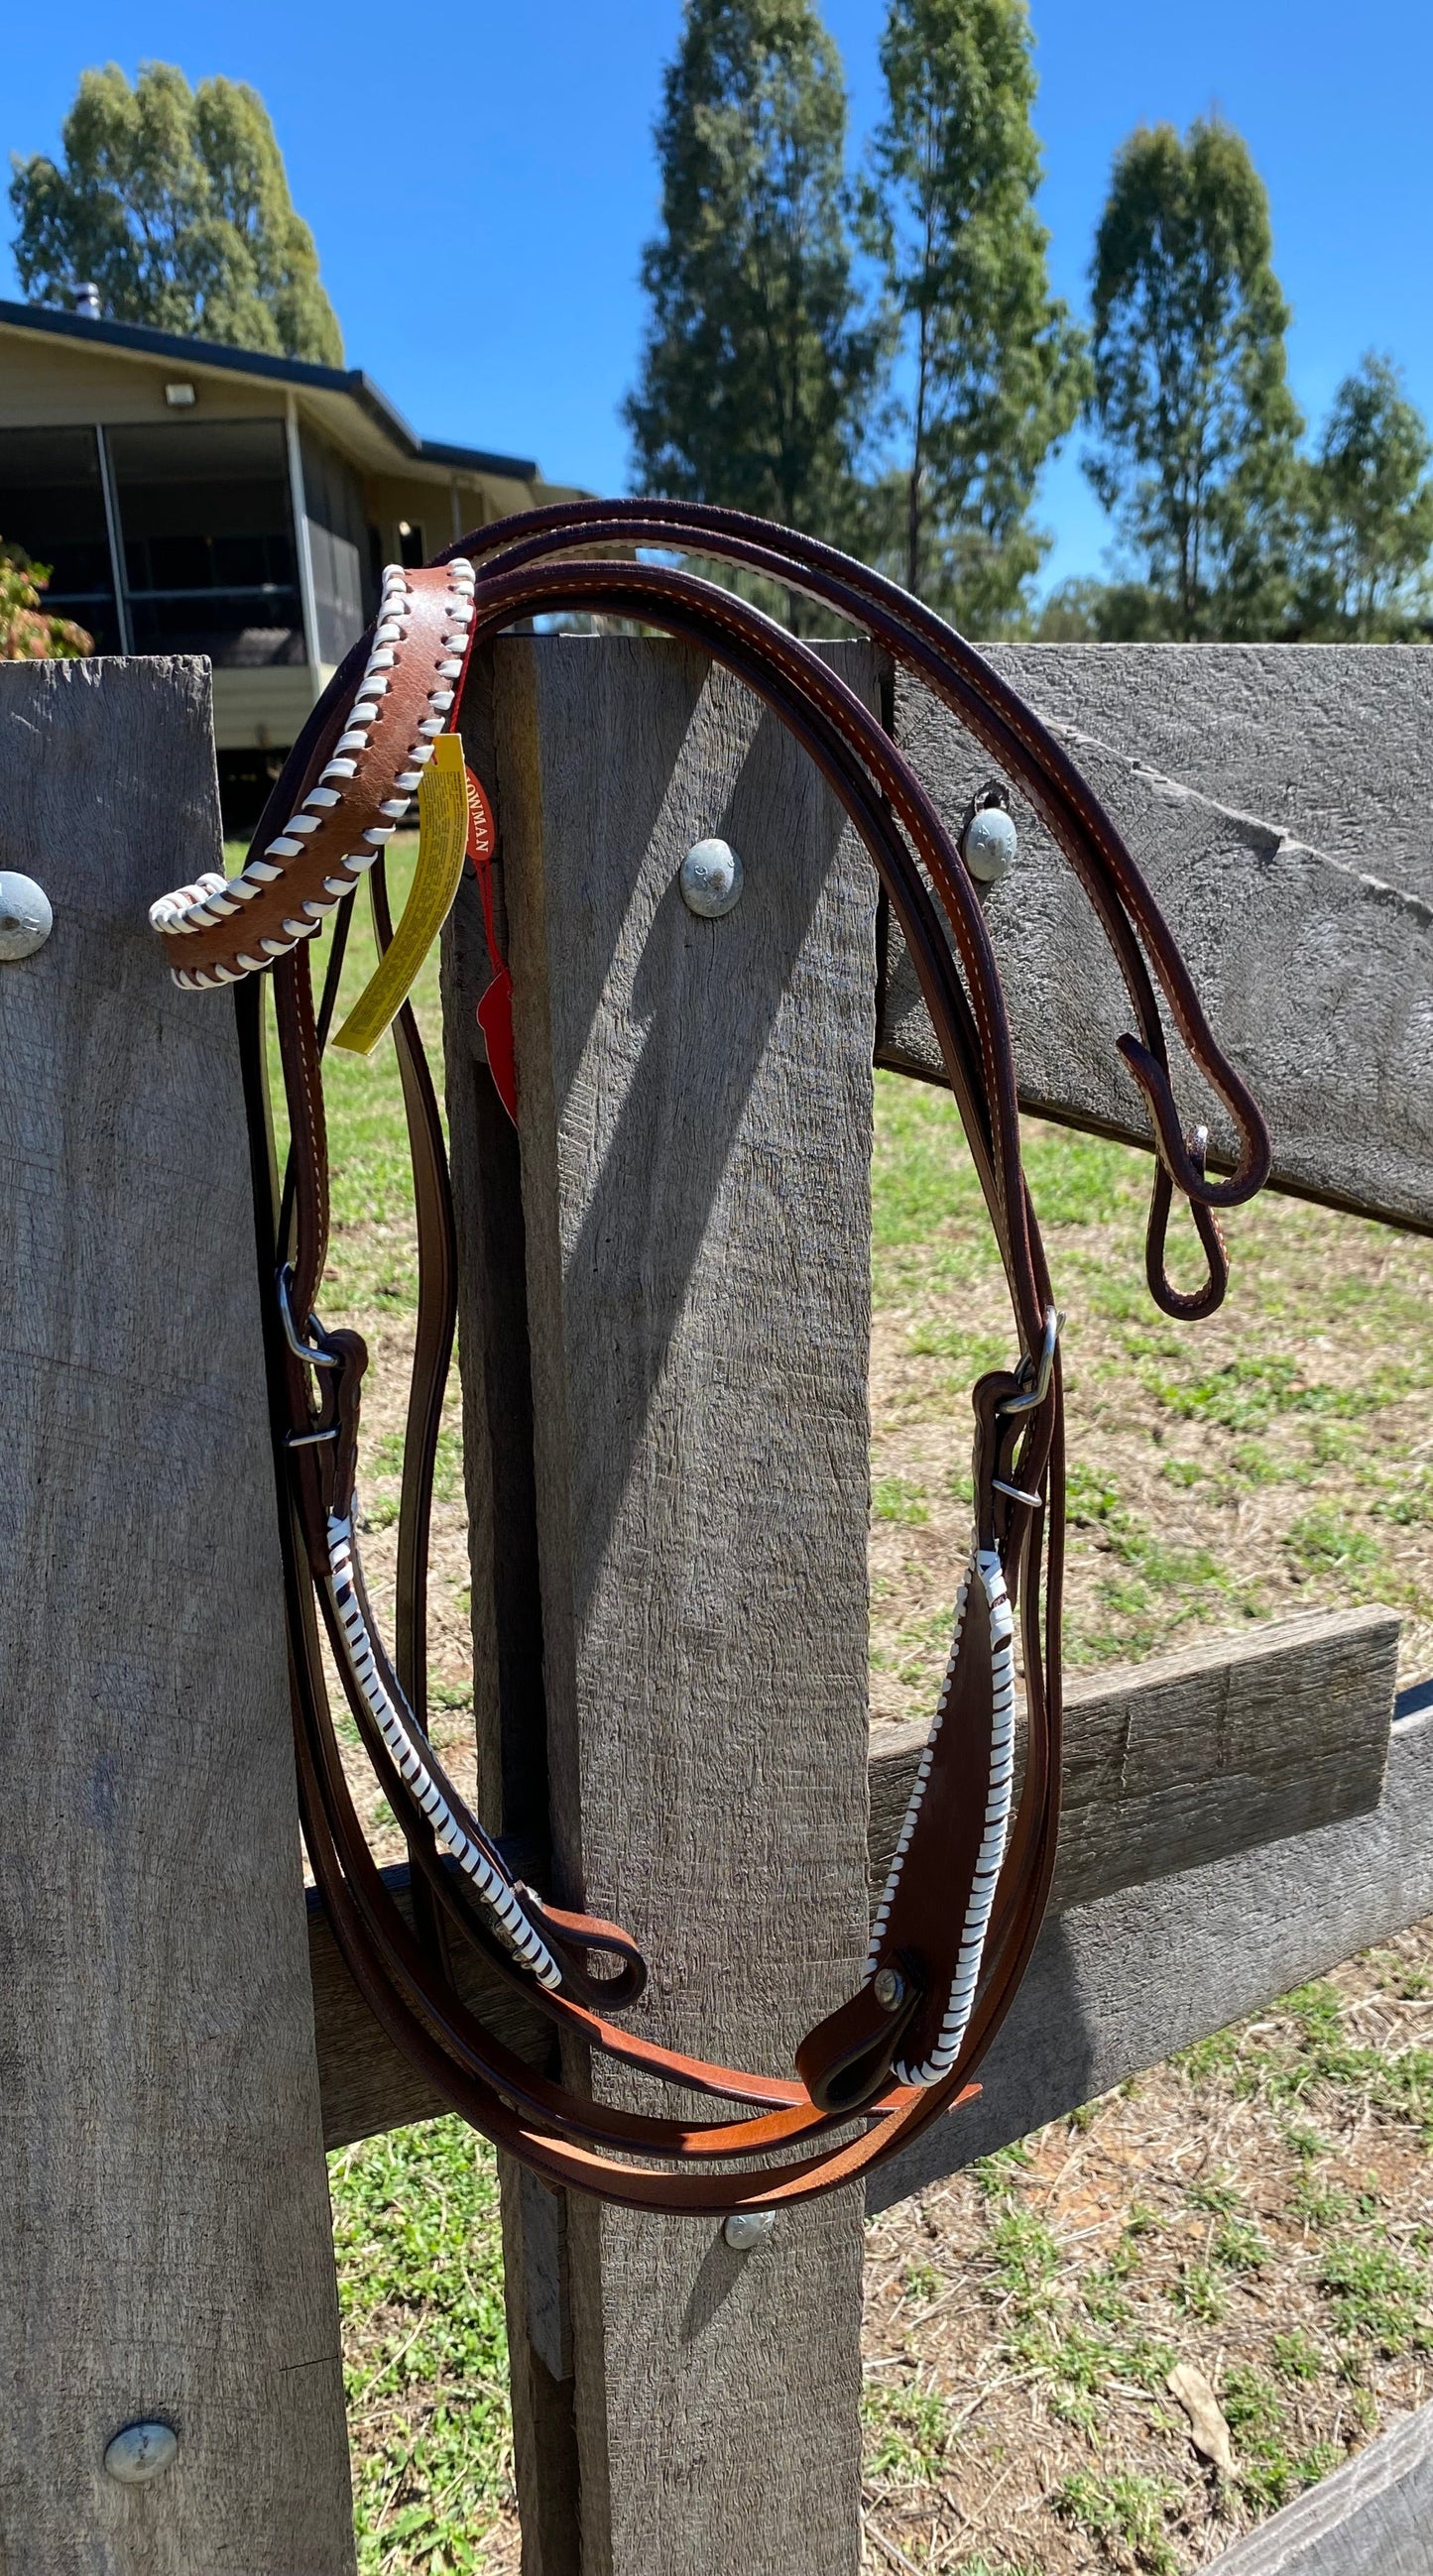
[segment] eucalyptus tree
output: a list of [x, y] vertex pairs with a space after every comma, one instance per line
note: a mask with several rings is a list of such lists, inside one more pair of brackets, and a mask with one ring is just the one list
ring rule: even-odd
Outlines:
[[792, 527], [824, 535], [843, 534], [876, 371], [876, 334], [862, 318], [854, 279], [845, 177], [846, 95], [840, 58], [809, 0], [686, 0], [677, 52], [665, 75], [656, 139], [661, 175], [661, 226], [643, 253], [641, 276], [651, 311], [638, 385], [625, 404], [638, 488], [760, 512]]
[[885, 487], [890, 503], [886, 551], [898, 562], [908, 587], [988, 630], [1015, 609], [1049, 542], [1031, 524], [1030, 511], [1041, 466], [1076, 419], [1088, 382], [1082, 336], [1048, 283], [1047, 234], [1034, 208], [1042, 157], [1031, 119], [1037, 86], [1025, 0], [891, 0], [879, 53], [888, 103], [873, 142], [867, 219], [903, 358], [897, 414], [904, 454]]
[[1102, 441], [1086, 470], [1153, 590], [1165, 602], [1169, 632], [1185, 638], [1277, 631], [1286, 613], [1299, 484], [1297, 445], [1303, 424], [1286, 380], [1285, 336], [1290, 316], [1273, 267], [1268, 199], [1243, 139], [1222, 121], [1196, 121], [1183, 139], [1169, 124], [1135, 131], [1117, 153], [1093, 261], [1093, 413]]
[[62, 162], [40, 155], [15, 160], [9, 193], [18, 223], [13, 252], [23, 292], [30, 301], [66, 301], [77, 282], [93, 281], [109, 317], [265, 352], [339, 365], [343, 354], [340, 328], [320, 280], [313, 234], [294, 210], [281, 154], [264, 102], [249, 85], [212, 77], [192, 90], [177, 67], [153, 61], [142, 65], [133, 88], [118, 65], [84, 72], [62, 131]]
[[1433, 610], [1428, 578], [1433, 542], [1433, 447], [1423, 415], [1404, 393], [1400, 374], [1391, 359], [1370, 352], [1338, 388], [1309, 474], [1306, 548], [1300, 592], [1300, 631], [1309, 635], [1364, 641], [1397, 639], [1421, 631]]

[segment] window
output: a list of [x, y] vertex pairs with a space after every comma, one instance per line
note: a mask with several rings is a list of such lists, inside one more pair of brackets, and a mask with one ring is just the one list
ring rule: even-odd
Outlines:
[[398, 522], [399, 552], [400, 563], [405, 568], [423, 568], [427, 559], [425, 545], [424, 527], [420, 524], [404, 520]]
[[74, 620], [92, 634], [96, 651], [114, 653], [123, 649], [117, 614], [97, 436], [93, 428], [0, 429], [0, 542], [18, 548], [33, 561], [53, 568], [46, 600], [55, 613]]
[[120, 528], [126, 597], [134, 651], [202, 653], [223, 668], [301, 663], [306, 660], [294, 545], [285, 430], [279, 421], [181, 422], [111, 428], [106, 433]]
[[338, 664], [361, 632], [376, 602], [376, 589], [370, 580], [369, 543], [362, 488], [355, 474], [335, 451], [303, 429], [299, 437], [313, 579], [318, 658], [322, 664]]

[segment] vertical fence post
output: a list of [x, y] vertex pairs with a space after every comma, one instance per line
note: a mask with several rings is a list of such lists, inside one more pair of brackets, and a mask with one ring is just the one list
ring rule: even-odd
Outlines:
[[[848, 1991], [865, 1939], [868, 1198], [875, 913], [873, 878], [833, 798], [776, 723], [698, 654], [647, 639], [517, 639], [495, 649], [491, 722], [476, 713], [469, 745], [495, 794], [517, 1008], [522, 1186], [550, 1836], [558, 1888], [629, 1926], [653, 1964], [641, 2025], [654, 2036], [785, 2071], [803, 2029]], [[754, 2252], [730, 2249], [717, 2220], [655, 2220], [507, 2180], [507, 2245], [526, 2568], [543, 2576], [844, 2575], [859, 2563], [860, 2192], [785, 2214]], [[470, 1009], [485, 976], [461, 919], [449, 944], [450, 1092], [460, 1204], [471, 1209], [480, 1124], [459, 1114], [471, 1091]], [[491, 1601], [492, 1386], [470, 1280], [462, 1321], [469, 1439], [478, 1449], [474, 1624]], [[694, 918], [676, 881], [687, 848], [717, 834], [743, 859], [745, 891], [725, 919]], [[878, 702], [874, 656], [836, 647], [852, 683]]]
[[[54, 933], [36, 956], [0, 966], [0, 1445], [0, 1549], [0, 2382], [0, 2568], [12, 2576], [344, 2576], [354, 2563], [333, 2260], [319, 2115], [246, 1140], [232, 1004], [174, 988], [144, 918], [153, 897], [217, 862], [220, 838], [206, 670], [193, 662], [0, 665], [0, 865], [38, 879], [54, 907]], [[179, 2437], [173, 2463], [149, 2483], [123, 2484], [102, 2465], [110, 2438], [139, 2419], [166, 2423]]]

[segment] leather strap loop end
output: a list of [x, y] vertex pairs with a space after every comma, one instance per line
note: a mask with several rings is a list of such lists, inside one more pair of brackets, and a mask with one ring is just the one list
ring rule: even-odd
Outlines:
[[1138, 1039], [1127, 1033], [1117, 1039], [1117, 1049], [1144, 1094], [1155, 1128], [1159, 1157], [1177, 1185], [1195, 1208], [1229, 1207], [1247, 1202], [1266, 1184], [1273, 1154], [1267, 1128], [1256, 1104], [1229, 1067], [1224, 1068], [1223, 1079], [1213, 1078], [1209, 1065], [1200, 1065], [1232, 1114], [1240, 1137], [1240, 1155], [1233, 1174], [1217, 1182], [1207, 1178], [1203, 1153], [1185, 1136], [1166, 1064]]
[[868, 1981], [846, 2002], [807, 2033], [796, 2052], [795, 2067], [815, 2107], [826, 2113], [856, 2112], [879, 2095], [887, 2083], [899, 2045], [925, 1998], [925, 1985], [905, 1956], [901, 1961], [903, 1991], [892, 2010], [878, 2001], [875, 1980]]
[[[607, 2017], [631, 2009], [643, 1996], [650, 1978], [646, 1959], [622, 1927], [608, 1920], [566, 1910], [541, 1899], [520, 1880], [514, 1886], [528, 1917], [547, 1942], [561, 1965], [564, 1985], [590, 2007]], [[593, 1951], [623, 1962], [615, 1976], [594, 1977], [586, 1965], [584, 1955]]]
[[1182, 1320], [1200, 1320], [1216, 1312], [1223, 1303], [1230, 1275], [1226, 1244], [1213, 1209], [1191, 1199], [1190, 1214], [1208, 1266], [1205, 1283], [1193, 1291], [1180, 1291], [1169, 1278], [1167, 1268], [1167, 1241], [1174, 1186], [1162, 1160], [1156, 1166], [1146, 1237], [1146, 1279], [1153, 1300], [1167, 1315]]

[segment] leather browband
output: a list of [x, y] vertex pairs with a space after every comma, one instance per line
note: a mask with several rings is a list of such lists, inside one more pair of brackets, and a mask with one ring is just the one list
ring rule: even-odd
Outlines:
[[[207, 876], [153, 907], [177, 980], [193, 988], [241, 982], [271, 967], [291, 1143], [282, 1200], [273, 1190], [260, 1015], [249, 984], [239, 1013], [272, 1297], [267, 1347], [281, 1486], [301, 1805], [313, 1872], [348, 1967], [387, 2032], [455, 2108], [550, 2180], [645, 2208], [712, 2212], [777, 2205], [846, 2183], [964, 2098], [1024, 1974], [1049, 1894], [1058, 1818], [1063, 1456], [1058, 1320], [1021, 1164], [1016, 1078], [1004, 999], [980, 904], [960, 856], [916, 775], [872, 714], [812, 650], [729, 591], [673, 565], [673, 553], [731, 562], [837, 611], [949, 706], [1035, 808], [1081, 880], [1118, 960], [1137, 1030], [1119, 1048], [1149, 1104], [1158, 1154], [1146, 1260], [1152, 1294], [1171, 1315], [1212, 1312], [1228, 1278], [1217, 1211], [1250, 1198], [1268, 1176], [1269, 1146], [1258, 1107], [1213, 1040], [1179, 952], [1118, 832], [1066, 754], [987, 664], [931, 611], [817, 540], [697, 505], [632, 500], [556, 506], [474, 532], [426, 571], [388, 570], [378, 620], [330, 684], [289, 758], [240, 877]], [[439, 734], [456, 728], [471, 649], [517, 621], [564, 608], [627, 616], [700, 645], [770, 706], [820, 767], [864, 840], [901, 928], [938, 1036], [1005, 1268], [1021, 1360], [975, 1386], [975, 1526], [945, 1682], [856, 1993], [801, 2042], [794, 2081], [714, 2065], [643, 2041], [612, 2019], [641, 1995], [646, 1967], [621, 1927], [560, 1909], [523, 1885], [448, 1777], [427, 1736], [424, 1698], [427, 1525], [455, 1302], [453, 1220], [440, 1122], [411, 1012], [395, 1021], [414, 1172], [422, 1273], [400, 1527], [396, 1655], [385, 1653], [363, 1591], [354, 1502], [363, 1341], [314, 1320], [327, 1249], [328, 1180], [321, 1071], [352, 891], [371, 868], [380, 947], [391, 938], [380, 852], [408, 809]], [[467, 1939], [559, 2024], [642, 2073], [746, 2108], [709, 2124], [612, 2108], [514, 2057], [466, 2007], [448, 1964], [452, 1939]], [[410, 1843], [414, 1921], [401, 1914], [372, 1859], [349, 1794], [324, 1684], [324, 1633], [379, 1781]], [[1233, 1127], [1238, 1153], [1226, 1179], [1206, 1174], [1202, 1131], [1186, 1138], [1174, 1098], [1161, 1002]], [[1170, 1285], [1163, 1246], [1174, 1191], [1190, 1204], [1208, 1275], [1193, 1294]], [[337, 911], [325, 996], [315, 1009], [305, 943]], [[1023, 1655], [1026, 1738], [1022, 1792], [1013, 1803], [1017, 1620]]]

